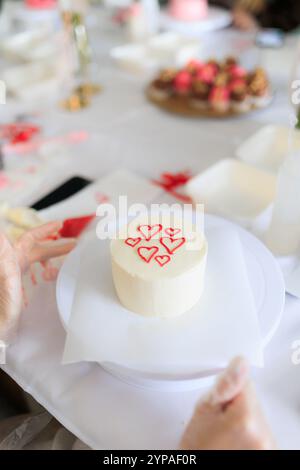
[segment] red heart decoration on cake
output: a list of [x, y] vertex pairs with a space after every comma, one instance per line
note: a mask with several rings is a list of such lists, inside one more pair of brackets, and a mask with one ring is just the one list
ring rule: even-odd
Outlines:
[[162, 225], [160, 224], [156, 224], [154, 225], [140, 225], [137, 229], [142, 235], [145, 239], [147, 242], [162, 230]]
[[148, 247], [143, 246], [138, 249], [138, 255], [147, 263], [149, 263], [154, 256], [159, 250], [159, 248], [155, 246], [149, 247]]
[[169, 255], [159, 255], [155, 257], [155, 259], [161, 267], [162, 267], [167, 264], [167, 263], [171, 261], [171, 259]]
[[186, 240], [184, 237], [176, 239], [175, 239], [172, 237], [162, 237], [161, 239], [160, 237], [160, 242], [166, 249], [169, 254], [172, 254], [184, 244]]
[[126, 244], [131, 247], [135, 247], [141, 240], [141, 238], [139, 237], [137, 238], [127, 238], [125, 241]]
[[172, 227], [165, 229], [165, 233], [170, 236], [173, 237], [179, 233], [180, 233], [181, 229], [177, 228], [170, 228]]

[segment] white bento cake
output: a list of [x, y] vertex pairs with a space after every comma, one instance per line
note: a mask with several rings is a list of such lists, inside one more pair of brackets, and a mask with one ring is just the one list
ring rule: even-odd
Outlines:
[[127, 309], [143, 316], [152, 317], [171, 317], [180, 315], [191, 309], [199, 300], [203, 291], [207, 252], [207, 243], [203, 232], [197, 232], [191, 224], [187, 230], [187, 224], [179, 218], [160, 215], [148, 217], [144, 215], [135, 219], [120, 233], [118, 238], [111, 242], [112, 275], [117, 294], [122, 305]]

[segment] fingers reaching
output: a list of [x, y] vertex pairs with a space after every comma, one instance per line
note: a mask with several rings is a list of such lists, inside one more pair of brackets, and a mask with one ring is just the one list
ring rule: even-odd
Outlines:
[[49, 263], [49, 259], [59, 257], [67, 254], [74, 248], [76, 244], [75, 240], [67, 239], [63, 239], [54, 241], [58, 232], [62, 225], [60, 222], [53, 222], [26, 232], [13, 247], [4, 235], [0, 233], [0, 283], [1, 287], [0, 294], [0, 338], [6, 342], [10, 342], [21, 311], [22, 303], [22, 286], [21, 275], [26, 269], [30, 269], [31, 282], [36, 285], [37, 281], [34, 270], [34, 263], [39, 262], [43, 263], [45, 268], [44, 275], [44, 280], [53, 280], [57, 274], [57, 269]]
[[51, 237], [56, 236], [62, 226], [62, 222], [52, 222], [47, 224], [37, 227], [25, 233], [16, 244], [15, 248], [22, 272], [28, 269], [31, 263], [48, 261], [49, 259], [59, 257], [67, 254], [75, 247], [76, 243], [73, 239], [55, 241], [51, 241]]
[[248, 379], [248, 367], [247, 363], [245, 359], [241, 357], [235, 357], [231, 362], [225, 371], [221, 374], [213, 388], [205, 398], [204, 402], [213, 406], [221, 406], [225, 405], [234, 399], [242, 390], [246, 383]]
[[57, 267], [55, 267], [50, 260], [47, 261], [41, 262], [41, 265], [44, 269], [42, 276], [45, 281], [52, 281], [56, 280], [59, 271]]
[[22, 243], [22, 241], [26, 240], [30, 240], [31, 244], [38, 242], [48, 239], [57, 234], [62, 227], [63, 223], [59, 221], [54, 221], [34, 228], [27, 232], [21, 237], [19, 242]]
[[76, 247], [76, 241], [68, 239], [69, 240], [56, 241], [37, 245], [32, 251], [30, 257], [30, 263], [48, 261], [48, 260], [66, 255]]

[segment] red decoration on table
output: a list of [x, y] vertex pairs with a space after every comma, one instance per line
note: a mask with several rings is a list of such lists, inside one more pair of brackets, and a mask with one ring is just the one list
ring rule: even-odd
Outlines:
[[144, 225], [138, 226], [137, 230], [140, 232], [145, 240], [148, 241], [156, 235], [162, 230], [162, 225], [160, 224], [156, 224], [151, 226], [149, 225]]
[[184, 194], [178, 192], [176, 189], [183, 186], [190, 180], [191, 176], [190, 172], [186, 171], [184, 172], [175, 173], [173, 174], [168, 172], [161, 174], [161, 180], [153, 180], [153, 183], [159, 186], [176, 198], [183, 202], [190, 203], [192, 202], [191, 198]]
[[[86, 131], [77, 131], [65, 135], [53, 137], [35, 139], [34, 141], [18, 143], [18, 145], [14, 144], [10, 142], [4, 145], [3, 148], [5, 153], [23, 154], [36, 151], [40, 148], [41, 145], [51, 143], [59, 143], [74, 144], [82, 142], [88, 139], [89, 135]], [[2, 138], [1, 133], [1, 125], [0, 128], [0, 138]]]
[[126, 244], [131, 247], [135, 247], [141, 240], [141, 238], [139, 237], [137, 238], [127, 238], [125, 241]]
[[0, 125], [0, 139], [4, 140], [13, 145], [28, 142], [35, 136], [40, 133], [40, 127], [22, 122], [23, 123], [15, 123], [3, 125]]
[[5, 188], [10, 185], [10, 181], [6, 174], [2, 172], [0, 172], [0, 190], [4, 188]]
[[159, 255], [155, 257], [155, 259], [158, 263], [160, 266], [161, 267], [162, 267], [171, 261], [171, 257], [168, 255]]
[[149, 247], [143, 246], [138, 249], [138, 254], [142, 260], [146, 262], [147, 263], [149, 263], [151, 260], [159, 250], [159, 248], [155, 246]]
[[77, 238], [87, 227], [95, 217], [95, 214], [91, 214], [89, 215], [81, 217], [73, 218], [72, 218], [64, 220], [63, 225], [59, 232], [59, 235], [63, 238]]
[[95, 195], [95, 199], [98, 204], [101, 204], [109, 202], [109, 197], [105, 194], [98, 191], [97, 191]]
[[174, 254], [174, 252], [180, 248], [185, 242], [186, 240], [184, 237], [176, 239], [175, 239], [172, 237], [162, 237], [160, 240], [160, 242], [166, 249], [169, 254]]

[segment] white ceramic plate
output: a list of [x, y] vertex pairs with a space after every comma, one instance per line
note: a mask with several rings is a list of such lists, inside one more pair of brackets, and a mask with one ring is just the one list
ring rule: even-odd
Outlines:
[[[244, 250], [247, 269], [256, 304], [264, 345], [270, 341], [279, 325], [285, 302], [285, 289], [282, 275], [275, 259], [261, 242], [245, 230], [221, 218], [210, 215], [205, 215], [205, 227], [220, 229], [225, 226], [234, 227], [238, 231]], [[175, 389], [197, 388], [211, 382], [211, 378], [215, 376], [218, 370], [200, 371], [196, 374], [192, 374], [173, 376], [167, 376], [128, 369], [111, 363], [100, 365], [114, 375], [132, 384], [145, 387]], [[75, 292], [76, 282], [79, 270], [80, 251], [80, 246], [68, 256], [59, 274], [56, 291], [59, 314], [65, 328], [67, 327], [71, 312], [73, 297]]]

